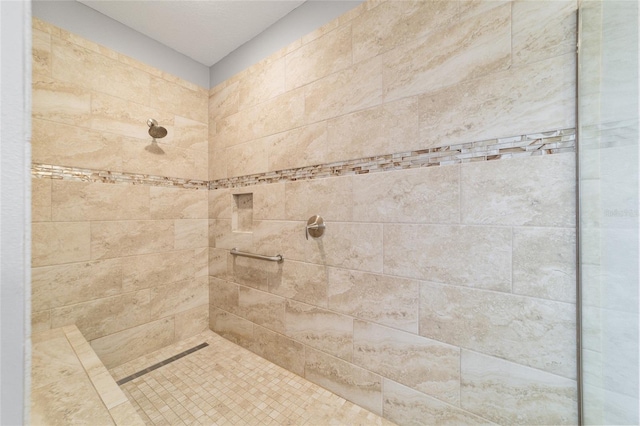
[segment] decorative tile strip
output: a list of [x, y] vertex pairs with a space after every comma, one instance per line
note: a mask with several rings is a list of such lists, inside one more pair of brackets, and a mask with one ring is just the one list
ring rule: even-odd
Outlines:
[[33, 163], [31, 169], [31, 176], [37, 178], [46, 178], [62, 180], [90, 182], [115, 183], [123, 183], [135, 185], [144, 185], [190, 189], [208, 189], [209, 183], [208, 181], [140, 174], [121, 172], [105, 171], [43, 164]]
[[209, 189], [233, 188], [273, 183], [315, 179], [319, 178], [373, 173], [387, 171], [439, 166], [472, 162], [555, 154], [575, 151], [575, 128], [553, 131], [444, 146], [434, 148], [369, 157], [351, 160], [283, 170], [216, 180], [210, 182]]
[[560, 130], [444, 146], [356, 159], [263, 173], [208, 181], [121, 172], [105, 171], [34, 163], [30, 172], [34, 178], [46, 178], [75, 181], [113, 183], [121, 183], [191, 189], [207, 189], [234, 188], [264, 184], [373, 173], [387, 171], [439, 166], [471, 162], [535, 156], [571, 152], [575, 152], [575, 128]]

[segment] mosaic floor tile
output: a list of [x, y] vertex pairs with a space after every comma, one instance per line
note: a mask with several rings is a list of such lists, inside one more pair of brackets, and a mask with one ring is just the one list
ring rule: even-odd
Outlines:
[[[109, 371], [117, 382], [133, 375], [138, 376], [120, 386], [145, 422], [150, 425], [174, 425], [193, 424], [216, 425], [392, 425], [394, 424], [294, 374], [209, 331], [129, 362]], [[198, 346], [203, 343], [208, 345], [141, 375], [135, 374], [145, 369]]]

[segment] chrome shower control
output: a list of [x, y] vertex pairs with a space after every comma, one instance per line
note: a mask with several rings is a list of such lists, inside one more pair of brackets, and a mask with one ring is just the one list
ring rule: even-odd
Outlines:
[[319, 238], [323, 236], [326, 227], [324, 221], [322, 217], [318, 215], [314, 215], [308, 219], [307, 224], [305, 229], [306, 233], [306, 239], [308, 240], [310, 235], [313, 238]]

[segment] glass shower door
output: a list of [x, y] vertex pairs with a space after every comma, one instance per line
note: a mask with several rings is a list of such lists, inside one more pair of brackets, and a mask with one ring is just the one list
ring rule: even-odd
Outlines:
[[583, 0], [579, 7], [579, 68], [578, 72], [579, 174], [579, 250], [581, 322], [580, 332], [581, 366], [581, 411], [583, 424], [639, 424], [639, 294], [638, 290], [639, 274], [638, 263], [639, 253], [638, 152], [638, 1]]

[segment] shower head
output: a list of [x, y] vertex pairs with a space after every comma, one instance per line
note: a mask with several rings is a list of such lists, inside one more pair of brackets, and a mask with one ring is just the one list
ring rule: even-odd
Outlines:
[[149, 135], [156, 139], [164, 138], [167, 134], [167, 130], [163, 127], [158, 125], [158, 123], [155, 119], [151, 118], [147, 120], [147, 123], [149, 127], [149, 132], [148, 130]]

